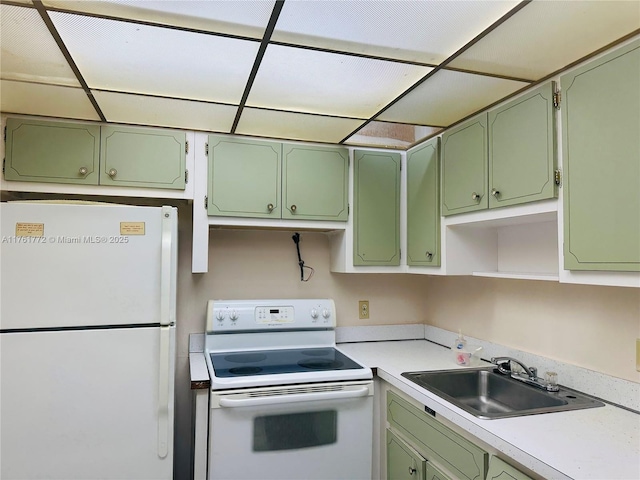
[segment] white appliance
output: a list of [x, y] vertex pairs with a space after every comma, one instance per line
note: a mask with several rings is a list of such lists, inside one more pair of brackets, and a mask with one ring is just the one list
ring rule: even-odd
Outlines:
[[372, 470], [373, 385], [371, 370], [359, 364], [335, 348], [336, 310], [331, 299], [277, 300], [263, 300], [209, 301], [207, 311], [206, 357], [211, 380], [208, 470], [210, 480], [235, 479], [349, 479], [370, 479]]
[[171, 479], [173, 475], [173, 441], [177, 233], [177, 209], [170, 207], [138, 207], [118, 205], [33, 202], [0, 203], [1, 228], [0, 259], [0, 324], [0, 479]]

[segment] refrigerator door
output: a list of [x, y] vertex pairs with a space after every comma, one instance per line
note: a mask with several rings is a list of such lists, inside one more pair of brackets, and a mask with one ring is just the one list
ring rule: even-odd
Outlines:
[[[0, 334], [0, 417], [2, 421], [0, 436], [0, 479], [99, 479], [154, 480], [171, 479], [173, 474], [173, 438], [175, 327], [142, 327], [99, 330], [87, 330], [5, 333]], [[166, 338], [169, 350], [165, 367], [159, 364], [162, 337]], [[165, 375], [160, 374], [160, 369], [167, 370]]]
[[0, 204], [1, 230], [0, 256], [2, 300], [0, 322], [0, 330], [147, 324], [172, 324], [175, 320], [175, 279], [177, 224], [177, 210], [170, 207], [139, 207], [105, 204], [63, 204], [13, 202]]

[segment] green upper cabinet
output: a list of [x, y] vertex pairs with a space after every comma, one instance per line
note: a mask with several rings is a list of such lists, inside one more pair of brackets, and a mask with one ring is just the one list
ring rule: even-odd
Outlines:
[[102, 156], [101, 161], [100, 184], [105, 185], [175, 189], [185, 190], [185, 150], [186, 137], [184, 132], [137, 127], [108, 126], [102, 126], [101, 137], [101, 146]]
[[300, 144], [283, 144], [282, 171], [282, 218], [289, 218], [313, 220], [346, 221], [348, 217], [348, 176], [349, 154], [346, 148], [317, 147]]
[[564, 180], [564, 267], [569, 270], [640, 271], [640, 41], [635, 41], [561, 77], [562, 99], [561, 107]]
[[236, 139], [220, 136], [210, 135], [208, 146], [208, 215], [268, 218], [281, 218], [281, 143]]
[[488, 184], [487, 137], [487, 114], [483, 113], [443, 133], [442, 138], [442, 214], [445, 216], [454, 214], [486, 209], [488, 205], [488, 201], [486, 193]]
[[99, 180], [100, 136], [100, 126], [96, 125], [28, 120], [24, 119], [7, 118], [5, 180], [97, 185]]
[[394, 434], [391, 430], [386, 429], [386, 439], [387, 445], [386, 449], [387, 463], [387, 480], [424, 480], [426, 472], [426, 460], [404, 441]]
[[547, 83], [504, 105], [489, 112], [489, 208], [499, 207], [552, 198], [558, 195], [555, 180], [556, 160], [554, 98], [554, 83]]
[[400, 265], [400, 241], [399, 237], [400, 215], [400, 180], [401, 158], [400, 153], [390, 152], [354, 150], [354, 252], [353, 259], [354, 265]]
[[439, 184], [439, 138], [436, 137], [407, 152], [407, 265], [417, 265], [440, 266], [440, 207]]

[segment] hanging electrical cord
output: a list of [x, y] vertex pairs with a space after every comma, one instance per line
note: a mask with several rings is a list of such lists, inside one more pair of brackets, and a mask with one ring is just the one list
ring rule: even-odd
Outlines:
[[[300, 266], [301, 281], [305, 282], [309, 281], [312, 277], [314, 273], [314, 268], [307, 266], [305, 266], [304, 262], [301, 257], [300, 249], [299, 245], [300, 239], [300, 234], [296, 232], [292, 237], [293, 240], [296, 245], [298, 260], [299, 268]], [[304, 276], [304, 269], [309, 269], [309, 275], [305, 280]]]

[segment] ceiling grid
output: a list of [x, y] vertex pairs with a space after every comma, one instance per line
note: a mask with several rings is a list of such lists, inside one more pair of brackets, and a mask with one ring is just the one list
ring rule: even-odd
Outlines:
[[379, 0], [257, 0], [173, 1], [139, 0], [0, 0], [0, 81], [0, 110], [4, 112], [197, 130], [279, 139], [405, 149], [603, 49], [601, 48], [640, 33], [640, 2], [632, 0], [552, 2], [537, 0], [461, 0], [453, 1]]

